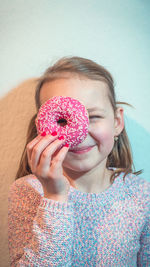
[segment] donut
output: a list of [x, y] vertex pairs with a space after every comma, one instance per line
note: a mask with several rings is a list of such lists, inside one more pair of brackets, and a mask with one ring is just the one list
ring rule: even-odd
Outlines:
[[36, 118], [35, 121], [37, 132], [37, 134], [42, 134], [40, 133], [46, 132], [46, 135], [50, 134], [55, 131], [57, 132], [59, 136], [63, 136], [67, 139], [63, 145], [68, 144], [70, 148], [76, 147], [78, 145], [83, 142], [83, 141], [86, 137], [88, 133], [89, 124], [89, 120], [88, 113], [85, 107], [82, 103], [75, 99], [70, 97], [58, 96], [56, 96], [51, 98], [42, 105], [39, 110]]

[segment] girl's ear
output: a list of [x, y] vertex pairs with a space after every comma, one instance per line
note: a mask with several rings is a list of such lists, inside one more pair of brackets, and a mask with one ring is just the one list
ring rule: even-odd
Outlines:
[[124, 111], [122, 107], [118, 107], [115, 113], [115, 122], [114, 126], [115, 130], [115, 136], [118, 136], [122, 131], [124, 127]]

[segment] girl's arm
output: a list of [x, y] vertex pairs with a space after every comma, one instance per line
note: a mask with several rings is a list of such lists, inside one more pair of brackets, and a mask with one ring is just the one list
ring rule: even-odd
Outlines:
[[9, 249], [11, 262], [11, 266], [71, 266], [72, 245], [73, 239], [73, 208], [71, 203], [65, 202], [61, 202], [45, 198], [39, 180], [32, 176], [26, 176], [19, 179], [11, 185], [9, 194], [8, 217], [8, 229]]
[[149, 210], [148, 218], [143, 229], [140, 239], [140, 251], [138, 253], [137, 262], [137, 266], [140, 267], [149, 267], [150, 265], [150, 212]]

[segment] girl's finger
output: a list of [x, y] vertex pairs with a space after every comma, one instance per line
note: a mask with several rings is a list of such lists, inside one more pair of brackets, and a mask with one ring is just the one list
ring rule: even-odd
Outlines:
[[42, 161], [42, 165], [44, 160], [45, 161], [47, 162], [51, 160], [51, 157], [52, 155], [65, 140], [58, 140], [60, 139], [54, 140], [58, 137], [54, 136], [48, 136], [46, 137], [34, 146], [33, 151], [32, 149], [31, 160], [32, 169], [33, 171], [37, 168], [37, 164], [38, 166], [39, 164], [41, 169], [41, 159]]
[[[60, 161], [60, 166], [61, 164], [61, 163], [65, 157], [66, 153], [67, 153], [68, 149], [67, 147], [64, 147], [59, 150], [58, 151], [59, 146], [63, 143], [60, 141], [61, 142], [57, 144], [57, 147], [56, 144], [52, 148], [52, 144], [50, 149], [50, 147], [49, 147], [44, 151], [45, 155], [42, 155], [40, 161], [40, 165], [39, 163], [42, 172], [47, 173], [49, 172], [49, 170], [54, 163], [55, 162], [58, 160]], [[57, 152], [57, 155], [56, 153], [54, 157], [54, 153], [56, 152]], [[53, 156], [53, 160], [52, 158]]]
[[30, 162], [31, 158], [32, 148], [43, 138], [41, 137], [43, 136], [39, 135], [35, 137], [32, 141], [27, 144], [26, 149], [27, 147], [27, 153], [28, 159]]
[[51, 172], [53, 176], [53, 177], [57, 177], [61, 174], [59, 174], [59, 170], [62, 170], [62, 164], [64, 160], [69, 149], [69, 146], [63, 146], [57, 154], [53, 159], [51, 162]]
[[27, 154], [29, 162], [31, 162], [32, 153], [33, 151], [33, 147], [35, 150], [36, 145], [42, 142], [43, 143], [45, 144], [46, 143], [50, 141], [50, 139], [52, 140], [56, 139], [57, 136], [48, 135], [44, 137], [40, 135], [37, 136], [37, 137], [33, 139], [29, 144], [28, 142], [27, 149]]

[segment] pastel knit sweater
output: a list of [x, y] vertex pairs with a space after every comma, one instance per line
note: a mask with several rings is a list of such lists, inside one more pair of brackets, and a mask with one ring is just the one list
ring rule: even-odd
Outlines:
[[32, 174], [23, 177], [15, 181], [11, 186], [9, 194], [8, 232], [11, 266], [35, 267], [58, 266], [69, 267], [67, 266], [79, 267], [83, 266], [122, 267], [133, 267], [137, 266], [146, 267], [150, 266], [150, 183], [140, 177], [131, 174], [125, 177], [125, 182], [123, 182], [123, 173], [117, 177], [111, 186], [101, 193], [85, 193], [76, 189], [71, 186], [68, 195], [68, 202], [65, 203], [45, 198], [42, 187], [38, 179]]

